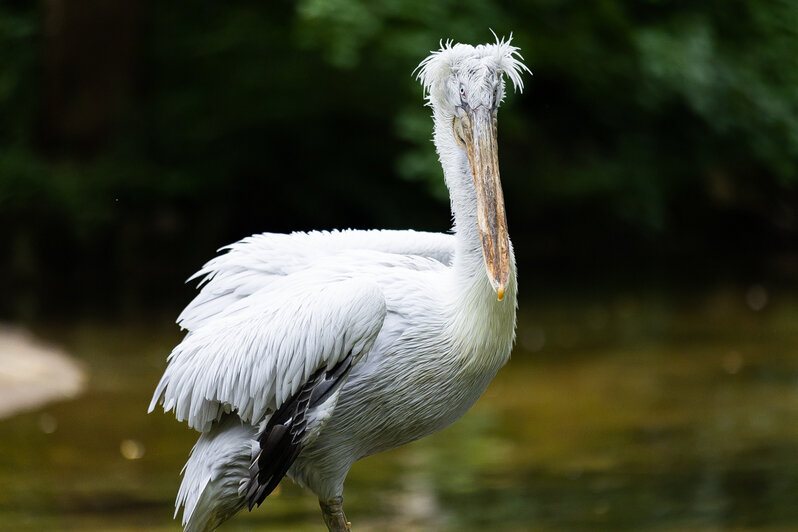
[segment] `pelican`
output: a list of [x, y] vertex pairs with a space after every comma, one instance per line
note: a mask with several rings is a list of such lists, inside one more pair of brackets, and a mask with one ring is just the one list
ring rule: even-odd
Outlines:
[[391, 230], [343, 231], [253, 235], [229, 246], [194, 275], [202, 288], [177, 319], [188, 332], [172, 352], [148, 410], [159, 405], [201, 433], [184, 468], [174, 516], [182, 506], [185, 532], [211, 531], [244, 507], [260, 505], [285, 475], [317, 494], [326, 526], [334, 532], [351, 530], [343, 511], [343, 484], [353, 462], [426, 436], [451, 425], [473, 405], [508, 358], [515, 338], [517, 279], [513, 252], [508, 233], [497, 155], [497, 110], [505, 95], [505, 74], [516, 90], [523, 90], [522, 73], [528, 70], [509, 38], [478, 46], [444, 43], [416, 68], [434, 123], [434, 141], [450, 195], [454, 224], [451, 234]]

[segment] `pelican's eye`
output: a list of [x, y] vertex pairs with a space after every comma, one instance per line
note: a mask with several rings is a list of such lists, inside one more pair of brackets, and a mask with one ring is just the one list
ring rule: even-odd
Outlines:
[[464, 86], [461, 85], [460, 88], [460, 93], [461, 99], [465, 100], [466, 98], [466, 92]]

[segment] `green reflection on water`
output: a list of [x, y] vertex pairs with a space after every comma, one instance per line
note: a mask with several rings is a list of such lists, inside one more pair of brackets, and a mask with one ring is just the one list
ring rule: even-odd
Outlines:
[[[573, 300], [536, 301], [522, 306], [517, 351], [475, 408], [462, 420], [438, 435], [355, 464], [345, 487], [347, 512], [357, 530], [792, 530], [798, 522], [798, 298], [793, 293], [773, 293], [765, 307], [757, 312], [746, 305], [745, 291], [728, 289], [682, 298], [652, 294]], [[37, 332], [65, 346], [90, 368], [89, 391], [80, 398], [0, 422], [0, 530], [180, 530], [171, 515], [178, 474], [196, 435], [166, 414], [145, 415], [151, 392], [165, 364], [164, 357], [181, 336], [172, 328], [154, 331], [148, 327], [75, 323], [44, 327]], [[221, 530], [323, 530], [315, 497], [287, 482], [260, 510], [240, 515]]]

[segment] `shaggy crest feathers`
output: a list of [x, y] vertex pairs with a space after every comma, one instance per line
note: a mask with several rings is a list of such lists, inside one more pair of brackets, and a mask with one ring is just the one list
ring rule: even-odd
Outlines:
[[511, 45], [512, 35], [506, 39], [497, 37], [494, 32], [496, 43], [475, 46], [459, 43], [453, 44], [453, 40], [441, 41], [439, 50], [431, 51], [431, 55], [424, 59], [415, 70], [417, 79], [423, 84], [425, 97], [429, 101], [433, 95], [441, 89], [441, 84], [445, 82], [449, 74], [456, 74], [465, 69], [475, 70], [483, 68], [488, 68], [499, 74], [507, 74], [515, 89], [523, 93], [523, 84], [522, 75], [524, 71], [532, 73], [523, 63], [523, 58], [519, 52], [520, 48]]

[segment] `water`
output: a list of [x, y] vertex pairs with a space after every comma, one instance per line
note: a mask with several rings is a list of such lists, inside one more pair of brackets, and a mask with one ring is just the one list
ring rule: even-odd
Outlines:
[[[709, 530], [794, 530], [798, 519], [798, 294], [759, 287], [713, 289], [697, 294], [632, 293], [585, 297], [552, 297], [523, 304], [515, 355], [471, 412], [455, 425], [432, 438], [356, 463], [346, 483], [346, 509], [355, 531], [566, 530], [658, 531]], [[180, 530], [171, 515], [178, 474], [196, 435], [166, 414], [145, 414], [152, 390], [164, 366], [164, 357], [180, 336], [173, 328], [79, 322], [38, 327], [38, 333], [66, 347], [87, 366], [90, 376], [88, 391], [82, 398], [0, 421], [0, 531], [85, 531]], [[242, 513], [220, 530], [324, 530], [315, 496], [287, 482], [258, 511]]]

